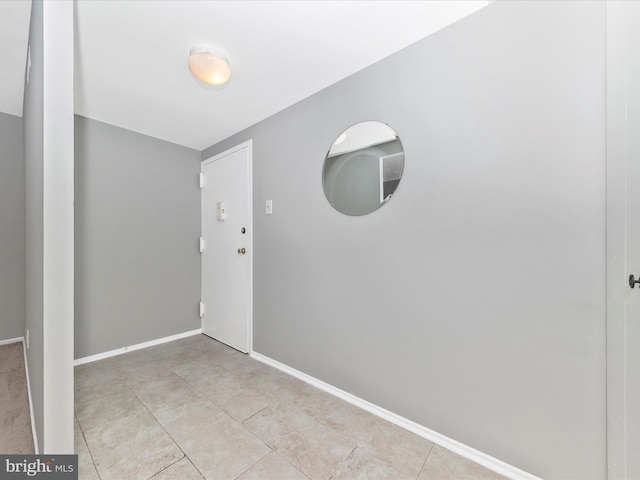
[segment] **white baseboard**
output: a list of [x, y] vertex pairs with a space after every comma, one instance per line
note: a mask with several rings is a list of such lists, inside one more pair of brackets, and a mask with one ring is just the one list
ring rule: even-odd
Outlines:
[[22, 337], [19, 337], [15, 338], [3, 340], [0, 340], [0, 345], [4, 345], [16, 343], [21, 342], [25, 343], [24, 342], [24, 338]]
[[81, 358], [74, 360], [74, 366], [82, 365], [84, 364], [101, 360], [126, 353], [162, 344], [202, 333], [202, 328], [193, 330], [149, 341], [97, 354]]
[[540, 480], [539, 478], [531, 474], [432, 430], [385, 409], [288, 366], [256, 352], [250, 352], [250, 356], [261, 362], [278, 369], [363, 409], [419, 436], [424, 438], [508, 478], [522, 480]]
[[37, 433], [35, 423], [34, 411], [33, 404], [32, 396], [30, 384], [30, 377], [29, 372], [27, 355], [25, 342], [23, 337], [20, 337], [23, 347], [24, 360], [26, 380], [28, 395], [29, 405], [33, 439], [34, 445], [34, 450], [35, 454], [39, 454], [39, 448], [37, 438]]

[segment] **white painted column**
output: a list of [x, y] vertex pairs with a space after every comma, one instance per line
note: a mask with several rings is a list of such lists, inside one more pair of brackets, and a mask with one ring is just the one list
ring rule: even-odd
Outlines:
[[43, 159], [44, 163], [43, 186], [43, 309], [44, 419], [44, 454], [70, 454], [74, 451], [73, 394], [74, 311], [74, 150], [73, 84], [74, 40], [73, 16], [74, 1], [43, 1], [43, 69], [44, 75], [43, 98]]

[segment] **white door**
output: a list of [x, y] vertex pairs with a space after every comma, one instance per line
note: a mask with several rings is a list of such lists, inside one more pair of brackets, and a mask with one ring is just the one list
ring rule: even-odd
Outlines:
[[251, 348], [252, 297], [252, 200], [251, 196], [252, 150], [250, 141], [202, 162], [204, 185], [202, 192], [202, 234], [204, 241], [204, 251], [202, 255], [202, 300], [204, 304], [204, 314], [202, 322], [202, 332], [246, 354]]
[[607, 382], [608, 479], [640, 479], [640, 284], [631, 281], [640, 278], [640, 2], [623, 2], [613, 1], [607, 3]]

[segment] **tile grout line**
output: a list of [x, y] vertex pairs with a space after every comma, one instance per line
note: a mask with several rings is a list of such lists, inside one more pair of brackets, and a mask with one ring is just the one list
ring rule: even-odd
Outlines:
[[[273, 453], [277, 455], [284, 461], [307, 478], [311, 478], [303, 472], [276, 451], [268, 444], [265, 441], [258, 437], [244, 425], [246, 421], [268, 408], [268, 406], [262, 408], [252, 414], [248, 417], [241, 421], [236, 420], [230, 413], [203, 392], [196, 386], [191, 383], [185, 378], [180, 375], [174, 368], [169, 368], [173, 373], [183, 380], [186, 384], [190, 386], [199, 394], [228, 415], [231, 420], [235, 422], [245, 431], [267, 447], [269, 451], [236, 477], [236, 479], [240, 477], [256, 465], [271, 453]], [[236, 373], [224, 367], [224, 365], [220, 365], [221, 368], [239, 380], [242, 380]]]
[[347, 459], [360, 447], [358, 443], [356, 443], [356, 445], [349, 453], [340, 463], [337, 467], [337, 468], [331, 475], [328, 480], [333, 480], [333, 479], [335, 475], [340, 469]]
[[425, 466], [432, 452], [435, 445], [436, 444], [432, 442], [432, 444], [422, 465], [415, 478], [417, 480], [424, 469]]
[[[243, 425], [245, 421], [246, 421], [265, 409], [268, 407], [264, 407], [255, 412], [248, 417], [241, 421], [237, 420], [233, 415], [222, 406], [208, 396], [203, 392], [196, 386], [191, 383], [172, 368], [170, 370], [205, 399], [210, 402], [215, 406], [228, 415], [230, 419], [236, 422], [241, 427], [273, 451], [270, 446], [266, 444], [263, 440], [259, 438]], [[240, 381], [242, 379], [233, 372], [227, 369], [222, 365], [219, 366]]]
[[[181, 447], [164, 427], [159, 421], [158, 419], [148, 407], [146, 404], [127, 382], [123, 377], [119, 370], [116, 371], [118, 378], [127, 388], [150, 414], [154, 420], [165, 432], [177, 448], [182, 452], [183, 456], [178, 459], [174, 462], [161, 470], [155, 473], [147, 479], [150, 480], [156, 476], [160, 473], [166, 470], [177, 463], [183, 459], [188, 457], [184, 451]], [[196, 468], [200, 474], [204, 477], [204, 476], [200, 470]]]
[[[267, 447], [269, 451], [243, 472], [238, 477], [254, 466], [271, 452], [273, 452], [270, 446], [269, 446], [251, 432], [233, 417], [225, 410], [202, 392], [196, 386], [191, 384], [188, 380], [183, 377], [172, 367], [167, 365], [166, 368], [183, 382], [190, 387], [203, 398], [224, 412], [230, 419], [238, 424], [242, 428]], [[202, 477], [206, 479], [204, 474], [196, 465], [175, 439], [160, 422], [146, 404], [130, 386], [123, 380], [124, 383], [127, 387], [142, 404], [145, 408], [152, 416], [156, 422], [165, 432], [173, 442], [180, 450], [183, 454], [183, 457], [182, 457], [171, 465], [160, 471], [155, 473], [149, 480], [184, 458], [187, 458]], [[228, 372], [235, 376], [234, 372]]]
[[[211, 399], [188, 381], [182, 377], [175, 370], [171, 370], [196, 390], [226, 413], [237, 423], [249, 433], [267, 446], [270, 450], [281, 458], [304, 476], [310, 478], [309, 476], [294, 465], [285, 457], [281, 455], [268, 444], [244, 426], [244, 422], [254, 417], [270, 406], [265, 406], [242, 421], [237, 420], [221, 406]], [[350, 434], [346, 434], [346, 437], [350, 439], [355, 446], [340, 462], [336, 469], [329, 478], [329, 480], [334, 476], [339, 469], [356, 449], [360, 448], [376, 459], [399, 473], [404, 475], [407, 474], [390, 464], [390, 463], [368, 451], [366, 447], [362, 445], [359, 439]], [[322, 422], [316, 419], [315, 416], [309, 416], [310, 420], [314, 422], [319, 427], [323, 429], [334, 433], [343, 437], [344, 434], [326, 425]], [[221, 365], [221, 367], [239, 380], [242, 380], [239, 375]], [[237, 478], [253, 467], [255, 463], [237, 477]], [[427, 455], [428, 456], [434, 444], [432, 444]], [[269, 369], [278, 370], [269, 365]], [[265, 457], [262, 457], [257, 463]], [[418, 475], [421, 471], [420, 468]]]
[[99, 480], [102, 478], [96, 464], [95, 465], [95, 460], [92, 452], [90, 448], [89, 447], [84, 431], [81, 425], [76, 413], [74, 411], [74, 416], [80, 430], [81, 436], [82, 434], [82, 439], [86, 447], [88, 452], [91, 459], [91, 462], [97, 475], [98, 475]]
[[155, 473], [150, 477], [147, 478], [147, 480], [151, 480], [155, 477], [163, 472], [164, 472], [181, 461], [186, 458], [188, 459], [188, 457], [183, 451], [183, 456], [175, 461], [175, 462], [171, 464], [159, 471]]
[[[96, 464], [94, 455], [92, 452], [86, 439], [86, 436], [83, 428], [75, 410], [75, 398], [74, 400], [74, 416], [82, 434], [83, 440], [91, 458], [91, 461], [95, 471], [98, 476], [98, 479], [101, 480], [102, 477], [98, 468]], [[120, 376], [119, 373], [114, 370], [112, 366], [108, 366], [108, 368], [118, 374], [118, 380]], [[125, 387], [129, 388], [127, 384], [125, 383]], [[74, 397], [75, 395], [75, 384], [74, 386]], [[76, 366], [74, 366], [74, 371], [75, 369]], [[74, 372], [74, 378], [75, 376], [75, 371]]]
[[[138, 395], [128, 383], [121, 373], [119, 369], [112, 366], [108, 366], [116, 375], [117, 380], [124, 385], [129, 392], [135, 397], [151, 416], [154, 420], [165, 432], [174, 444], [182, 453], [182, 457], [181, 457], [163, 469], [156, 472], [150, 477], [147, 480], [151, 479], [175, 464], [184, 458], [189, 458], [179, 444], [175, 440], [164, 427], [142, 399]], [[82, 432], [85, 443], [90, 454], [96, 471], [101, 480], [101, 477], [99, 473], [89, 446], [79, 421], [74, 412], [74, 414]], [[201, 475], [204, 476], [200, 470], [196, 468]]]
[[251, 469], [270, 454], [271, 453], [276, 453], [269, 446], [265, 444], [269, 449], [269, 452], [268, 452], [257, 460], [257, 461], [250, 466], [238, 475], [234, 477], [234, 480], [236, 480], [239, 478]]
[[[244, 471], [234, 478], [236, 479], [245, 473], [266, 457], [270, 453], [277, 453], [268, 445], [249, 430], [240, 422], [237, 420], [221, 406], [211, 399], [201, 391], [196, 386], [191, 384], [188, 380], [184, 378], [172, 368], [169, 369], [184, 382], [195, 390], [200, 395], [222, 411], [234, 422], [238, 424], [241, 428], [267, 447], [269, 450], [266, 454], [261, 457]], [[264, 408], [248, 417], [249, 419], [264, 409]], [[228, 372], [237, 377], [234, 373], [227, 370]], [[206, 478], [199, 469], [198, 470], [204, 478]], [[171, 435], [167, 432], [170, 437]]]
[[120, 373], [117, 374], [119, 378], [133, 394], [143, 406], [147, 410], [154, 420], [167, 435], [171, 440], [176, 447], [182, 452], [183, 456], [171, 464], [159, 471], [155, 473], [147, 479], [150, 480], [156, 476], [160, 473], [166, 470], [177, 463], [184, 458], [188, 458], [190, 462], [193, 465], [203, 478], [205, 478], [203, 473], [196, 467], [186, 453], [170, 433], [166, 429], [145, 403], [124, 379], [122, 379]]
[[186, 384], [192, 388], [203, 398], [211, 403], [222, 411], [235, 421], [235, 420], [230, 413], [217, 403], [206, 395], [203, 392], [174, 370], [175, 369], [170, 368], [171, 371]]

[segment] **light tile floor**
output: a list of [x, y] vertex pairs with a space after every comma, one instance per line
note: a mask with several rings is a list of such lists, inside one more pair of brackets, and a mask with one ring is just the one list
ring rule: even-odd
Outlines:
[[79, 455], [79, 478], [87, 480], [189, 480], [194, 479], [283, 480], [374, 479], [455, 480], [498, 479], [502, 477], [445, 449], [286, 374], [259, 362], [203, 335], [197, 335], [173, 342], [76, 367], [75, 374], [76, 451]]

